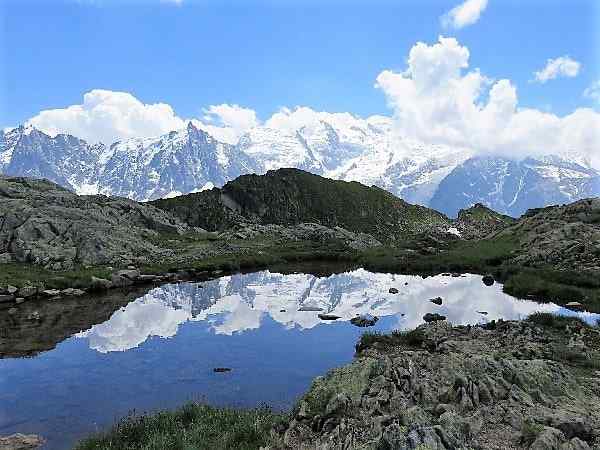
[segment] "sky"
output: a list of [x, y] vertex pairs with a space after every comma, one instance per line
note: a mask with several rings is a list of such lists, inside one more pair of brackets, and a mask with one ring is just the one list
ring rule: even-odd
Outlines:
[[348, 113], [364, 118], [374, 115], [393, 116], [402, 132], [423, 140], [486, 149], [543, 148], [567, 141], [585, 153], [597, 152], [594, 142], [600, 142], [600, 1], [594, 0], [343, 0], [0, 0], [0, 128], [29, 122], [49, 132], [68, 132], [93, 141], [109, 141], [141, 135], [156, 135], [181, 126], [191, 118], [212, 131], [224, 140], [234, 142], [243, 131], [260, 123], [303, 122], [314, 112]]

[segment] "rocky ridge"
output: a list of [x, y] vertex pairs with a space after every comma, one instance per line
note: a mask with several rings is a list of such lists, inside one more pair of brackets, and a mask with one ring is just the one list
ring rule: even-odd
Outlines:
[[521, 218], [512, 225], [500, 232], [497, 236], [512, 236], [520, 242], [521, 252], [512, 260], [516, 264], [537, 267], [550, 266], [559, 269], [571, 269], [600, 271], [600, 198], [581, 200], [571, 204], [530, 210]]
[[492, 449], [579, 450], [600, 448], [600, 358], [600, 330], [573, 321], [560, 329], [539, 325], [528, 320], [519, 322], [494, 322], [481, 326], [452, 326], [445, 322], [422, 325], [415, 331], [391, 337], [393, 344], [385, 344], [383, 340], [367, 346], [358, 345], [355, 361], [316, 379], [293, 412], [293, 419], [280, 433], [282, 444], [271, 448], [286, 449]]
[[341, 227], [351, 231], [369, 234], [383, 242], [401, 241], [407, 237], [430, 233], [448, 236], [448, 230], [453, 223], [442, 214], [424, 207], [410, 204], [377, 187], [368, 187], [356, 182], [336, 181], [296, 169], [278, 169], [261, 176], [245, 174], [221, 188], [171, 199], [156, 200], [152, 204], [173, 214], [191, 225], [201, 227], [211, 231], [225, 229], [239, 223], [274, 224], [289, 226], [307, 222], [317, 223], [330, 228]]

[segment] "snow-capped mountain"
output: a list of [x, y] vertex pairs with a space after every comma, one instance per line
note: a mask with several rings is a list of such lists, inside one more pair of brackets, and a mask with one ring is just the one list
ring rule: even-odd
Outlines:
[[470, 206], [475, 203], [482, 203], [499, 212], [517, 217], [523, 214], [527, 209], [546, 205], [568, 203], [584, 198], [600, 195], [600, 173], [589, 166], [579, 158], [569, 160], [559, 156], [551, 156], [536, 158], [528, 158], [518, 161], [505, 158], [488, 156], [469, 159], [457, 167], [441, 181], [429, 205], [433, 208], [452, 216], [459, 210]]
[[220, 186], [244, 173], [264, 173], [269, 170], [285, 167], [295, 167], [328, 177], [382, 187], [410, 202], [432, 207], [454, 217], [459, 209], [482, 203], [502, 213], [518, 216], [528, 208], [575, 201], [581, 198], [600, 195], [600, 173], [577, 154], [569, 154], [514, 160], [503, 157], [476, 156], [472, 150], [441, 145], [427, 145], [396, 134], [392, 118], [381, 116], [360, 119], [348, 114], [330, 114], [296, 128], [281, 126], [258, 126], [247, 131], [235, 145], [220, 142], [190, 122], [187, 127], [158, 137], [129, 139], [106, 146], [99, 144], [92, 145], [75, 137], [62, 134], [52, 137], [31, 127], [19, 127], [7, 132], [0, 131], [0, 173], [46, 178], [81, 194], [102, 194], [127, 197], [137, 200], [149, 200], [192, 192]]
[[254, 160], [236, 147], [217, 141], [205, 132], [196, 128], [190, 122], [186, 129], [172, 132], [157, 138], [139, 138], [116, 143], [111, 146], [108, 159], [99, 161], [100, 169], [98, 183], [99, 192], [108, 195], [123, 196], [138, 200], [149, 200], [192, 192], [216, 186], [221, 186], [228, 181], [241, 175], [255, 170]]
[[91, 145], [85, 141], [69, 135], [61, 134], [52, 137], [32, 127], [21, 126], [6, 133], [0, 130], [0, 173], [17, 176], [24, 176], [48, 179], [71, 190], [81, 193], [92, 193], [96, 190], [95, 186], [98, 175], [98, 160], [105, 151], [105, 146], [101, 144]]

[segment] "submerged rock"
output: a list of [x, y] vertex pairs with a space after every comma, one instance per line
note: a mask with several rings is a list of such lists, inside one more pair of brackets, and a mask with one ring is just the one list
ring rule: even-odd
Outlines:
[[495, 282], [494, 278], [491, 274], [487, 274], [482, 277], [482, 281], [484, 285], [488, 286], [492, 286]]
[[300, 306], [302, 307], [298, 308], [298, 311], [305, 312], [314, 312], [323, 311], [323, 308], [314, 306]]
[[428, 313], [423, 316], [423, 320], [428, 323], [438, 321], [442, 321], [446, 320], [446, 316], [438, 314], [439, 313]]
[[367, 327], [374, 326], [379, 319], [377, 316], [373, 316], [369, 314], [362, 314], [364, 315], [359, 315], [355, 317], [350, 320], [350, 323], [358, 327]]
[[321, 320], [330, 321], [336, 320], [342, 317], [332, 314], [318, 314], [318, 316]]
[[435, 304], [438, 305], [442, 305], [443, 301], [444, 300], [440, 297], [436, 297], [429, 300], [430, 302]]

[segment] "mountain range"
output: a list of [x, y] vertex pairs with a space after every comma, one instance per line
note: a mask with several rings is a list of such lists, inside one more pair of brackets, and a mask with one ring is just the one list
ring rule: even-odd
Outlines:
[[30, 126], [21, 126], [8, 131], [0, 131], [0, 173], [7, 175], [45, 178], [79, 194], [99, 194], [124, 197], [139, 201], [167, 198], [221, 186], [240, 175], [252, 173], [262, 174], [269, 170], [285, 167], [297, 168], [330, 178], [378, 186], [410, 202], [431, 207], [452, 217], [461, 210], [479, 202], [503, 214], [519, 216], [530, 208], [570, 202], [600, 195], [600, 172], [582, 157], [568, 152], [518, 160], [504, 157], [475, 155], [470, 149], [438, 145], [426, 145], [398, 135], [394, 129], [392, 119], [384, 116], [374, 116], [364, 120], [355, 118], [344, 120], [332, 116], [330, 120], [321, 120], [294, 130], [258, 126], [243, 134], [235, 145], [221, 142], [190, 122], [185, 128], [156, 137], [130, 139], [116, 142], [111, 145], [93, 144], [67, 134], [52, 136]]

